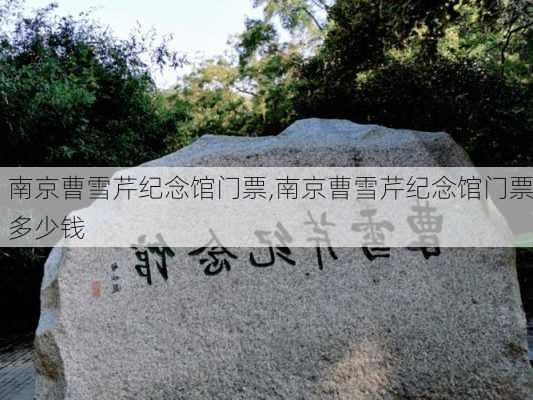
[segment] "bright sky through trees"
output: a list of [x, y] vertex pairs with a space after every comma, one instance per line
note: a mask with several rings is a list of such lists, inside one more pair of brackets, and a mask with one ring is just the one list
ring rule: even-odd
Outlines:
[[[244, 28], [245, 17], [260, 17], [261, 9], [253, 9], [251, 0], [150, 0], [26, 0], [28, 10], [43, 7], [54, 1], [58, 6], [58, 15], [75, 15], [90, 9], [94, 10], [93, 17], [105, 26], [109, 26], [118, 37], [127, 37], [139, 22], [144, 31], [154, 27], [160, 35], [172, 34], [174, 38], [171, 45], [174, 49], [187, 54], [193, 59], [202, 56], [210, 57], [224, 52], [228, 38], [232, 35], [241, 32]], [[174, 84], [180, 71], [165, 70], [162, 74], [155, 73], [158, 86], [165, 88]]]

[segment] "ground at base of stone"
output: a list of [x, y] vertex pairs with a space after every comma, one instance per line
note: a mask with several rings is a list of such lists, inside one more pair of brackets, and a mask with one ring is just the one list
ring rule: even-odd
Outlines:
[[5, 400], [32, 400], [34, 394], [35, 372], [32, 359], [32, 352], [33, 334], [26, 334], [22, 335], [10, 335], [4, 337], [0, 336], [0, 399]]
[[[35, 372], [32, 360], [32, 352], [33, 334], [22, 335], [0, 338], [0, 399], [5, 400], [32, 400], [34, 394]], [[528, 315], [528, 337], [529, 359], [533, 366], [533, 315]]]

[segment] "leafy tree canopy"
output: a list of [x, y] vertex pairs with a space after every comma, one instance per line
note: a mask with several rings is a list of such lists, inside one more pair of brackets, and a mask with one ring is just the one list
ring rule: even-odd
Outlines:
[[184, 60], [168, 49], [165, 42], [155, 44], [153, 33], [143, 36], [133, 35], [127, 40], [117, 40], [105, 29], [92, 22], [86, 14], [78, 17], [55, 17], [53, 5], [37, 11], [35, 15], [26, 16], [18, 1], [9, 1], [0, 8], [0, 17], [3, 22], [0, 26], [0, 131], [4, 135], [0, 155], [4, 165], [131, 165], [164, 153], [168, 137], [173, 131], [173, 116], [163, 107], [150, 74], [150, 66], [168, 63], [178, 65]]

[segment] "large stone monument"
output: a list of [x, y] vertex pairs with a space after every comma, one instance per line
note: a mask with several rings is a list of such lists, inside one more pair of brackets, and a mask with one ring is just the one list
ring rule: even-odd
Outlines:
[[[526, 330], [515, 269], [514, 249], [500, 248], [443, 248], [440, 256], [426, 259], [416, 252], [393, 248], [389, 257], [369, 261], [358, 248], [335, 249], [336, 255], [323, 270], [317, 269], [315, 249], [292, 249], [297, 265], [276, 264], [269, 268], [238, 267], [247, 260], [251, 249], [232, 248], [232, 272], [207, 277], [187, 248], [166, 249], [168, 280], [154, 273], [151, 286], [133, 268], [137, 260], [132, 249], [54, 248], [47, 262], [42, 287], [42, 310], [36, 338], [37, 399], [91, 400], [96, 399], [324, 399], [456, 399], [533, 399], [532, 373], [527, 360]], [[308, 119], [297, 122], [277, 137], [254, 138], [205, 136], [182, 150], [147, 164], [158, 166], [471, 166], [466, 155], [447, 134], [395, 130], [345, 121]]]

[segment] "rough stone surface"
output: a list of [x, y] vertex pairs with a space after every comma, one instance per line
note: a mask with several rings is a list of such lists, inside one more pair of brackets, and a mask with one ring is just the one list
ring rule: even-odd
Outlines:
[[[442, 249], [442, 255], [425, 260], [420, 253], [392, 248], [391, 257], [368, 261], [359, 249], [336, 249], [338, 260], [326, 259], [324, 270], [317, 269], [314, 249], [292, 249], [297, 266], [279, 263], [270, 268], [252, 268], [244, 263], [251, 249], [233, 249], [238, 258], [229, 272], [212, 277], [204, 275], [196, 260], [186, 255], [189, 249], [174, 249], [176, 256], [169, 261], [169, 278], [166, 283], [157, 273], [150, 287], [134, 271], [136, 260], [131, 249], [54, 249], [48, 260], [42, 288], [42, 312], [36, 339], [37, 399], [348, 399], [533, 399], [532, 373], [528, 366], [525, 318], [522, 312], [513, 249]], [[222, 137], [207, 135], [185, 149], [147, 164], [160, 166], [471, 166], [465, 154], [445, 133], [425, 133], [360, 125], [338, 120], [300, 120], [277, 137], [255, 138]], [[122, 290], [112, 294], [110, 265], [117, 262]]]

